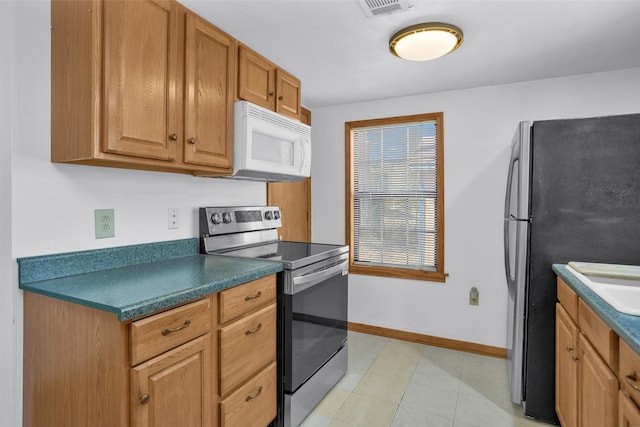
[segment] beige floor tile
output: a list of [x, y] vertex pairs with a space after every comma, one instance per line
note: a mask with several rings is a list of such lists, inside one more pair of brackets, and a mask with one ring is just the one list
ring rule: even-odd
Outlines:
[[317, 414], [325, 417], [332, 418], [344, 403], [349, 396], [350, 392], [339, 388], [333, 388], [323, 399], [313, 411], [313, 412]]
[[376, 359], [378, 357], [378, 353], [371, 352], [367, 351], [361, 351], [349, 348], [348, 353], [348, 367], [349, 371], [366, 372], [370, 367]]
[[400, 406], [392, 423], [391, 427], [452, 427], [453, 420], [432, 414], [408, 411], [401, 406]]
[[353, 424], [352, 424], [337, 420], [333, 419], [335, 420], [332, 420], [328, 427], [359, 427]]
[[454, 420], [457, 422], [465, 423], [472, 426], [510, 427], [514, 427], [514, 418], [511, 409], [507, 409], [479, 395], [464, 394], [460, 393], [458, 396]]
[[377, 354], [384, 348], [389, 341], [388, 338], [372, 335], [360, 333], [352, 331], [348, 331], [348, 339], [349, 349], [353, 349], [358, 351], [373, 352]]
[[390, 427], [397, 408], [397, 404], [384, 400], [378, 399], [355, 393], [352, 393], [340, 409], [333, 419], [356, 426], [369, 427]]
[[452, 391], [437, 389], [428, 385], [420, 384], [411, 382], [407, 388], [400, 405], [404, 412], [416, 414], [427, 414], [436, 415], [443, 418], [453, 420], [456, 408], [457, 393]]
[[330, 417], [325, 417], [313, 412], [307, 416], [298, 427], [328, 427], [332, 421]]
[[358, 385], [353, 391], [355, 393], [392, 402], [397, 404], [401, 400], [410, 379], [405, 377], [393, 375], [376, 371], [369, 371], [364, 376]]
[[340, 380], [335, 387], [340, 389], [345, 390], [350, 392], [354, 390], [363, 377], [365, 372], [355, 371], [348, 371]]

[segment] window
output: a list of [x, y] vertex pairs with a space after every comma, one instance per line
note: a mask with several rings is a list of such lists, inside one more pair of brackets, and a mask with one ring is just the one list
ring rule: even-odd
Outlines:
[[350, 246], [350, 273], [428, 280], [444, 282], [446, 275], [444, 271], [443, 117], [442, 113], [426, 114], [351, 122], [345, 124], [346, 137], [347, 197], [347, 236]]

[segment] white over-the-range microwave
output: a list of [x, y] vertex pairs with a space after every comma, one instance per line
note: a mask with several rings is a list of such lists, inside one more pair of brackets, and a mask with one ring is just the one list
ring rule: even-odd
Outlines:
[[283, 182], [298, 181], [310, 176], [311, 162], [311, 127], [307, 125], [246, 101], [237, 101], [234, 106], [234, 159], [233, 174], [230, 178], [272, 182]]

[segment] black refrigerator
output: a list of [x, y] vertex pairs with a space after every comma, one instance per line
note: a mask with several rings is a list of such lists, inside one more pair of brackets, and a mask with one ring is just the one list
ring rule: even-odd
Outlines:
[[508, 300], [507, 356], [512, 401], [523, 405], [525, 415], [558, 425], [555, 409], [555, 328], [556, 279], [551, 264], [577, 261], [640, 265], [640, 114], [577, 119], [521, 122], [514, 137], [508, 175], [505, 203], [504, 239]]

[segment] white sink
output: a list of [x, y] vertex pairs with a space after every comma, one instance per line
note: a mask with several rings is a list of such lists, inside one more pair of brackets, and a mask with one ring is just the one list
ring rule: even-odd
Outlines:
[[610, 277], [603, 277], [579, 273], [570, 266], [566, 266], [567, 270], [574, 275], [585, 285], [615, 309], [622, 313], [640, 316], [640, 280], [625, 279]]

